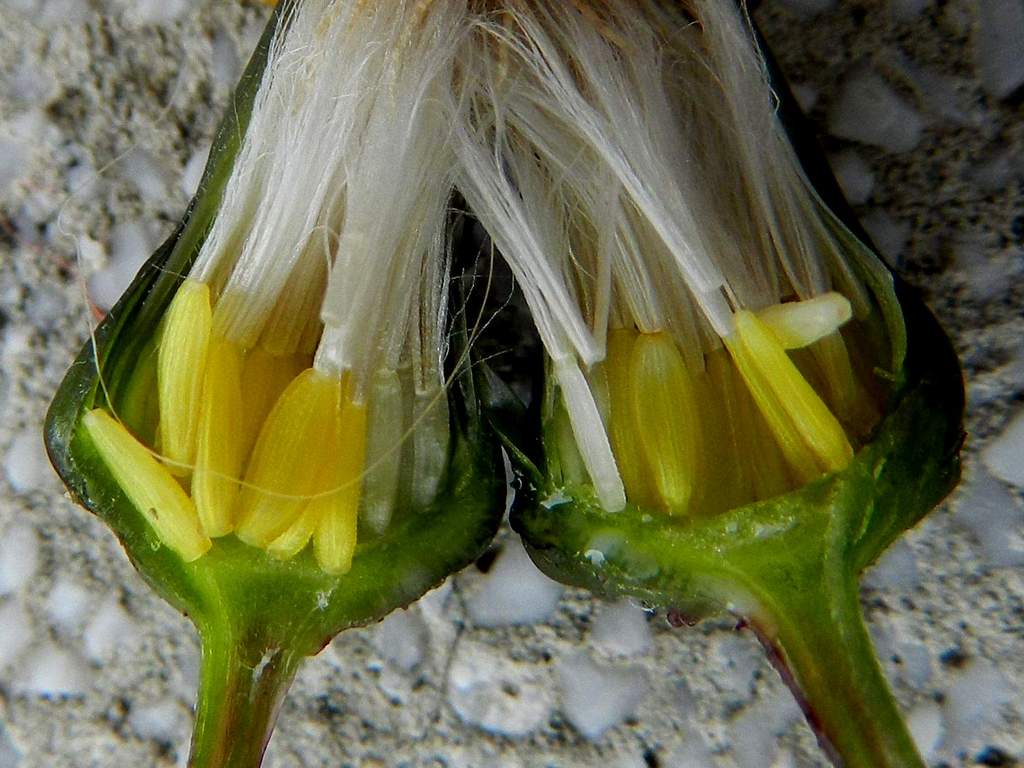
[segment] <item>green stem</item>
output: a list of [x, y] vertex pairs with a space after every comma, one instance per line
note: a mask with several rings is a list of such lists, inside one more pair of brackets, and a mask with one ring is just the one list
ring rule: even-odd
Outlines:
[[303, 656], [287, 648], [270, 646], [226, 624], [208, 625], [201, 630], [202, 652], [200, 685], [189, 766], [193, 768], [259, 768], [281, 704]]
[[773, 590], [774, 604], [765, 606], [771, 615], [768, 622], [754, 621], [754, 627], [777, 669], [793, 691], [822, 746], [836, 765], [845, 768], [924, 768], [925, 764], [917, 752], [879, 664], [862, 618], [856, 578], [838, 576], [819, 580], [808, 590]]

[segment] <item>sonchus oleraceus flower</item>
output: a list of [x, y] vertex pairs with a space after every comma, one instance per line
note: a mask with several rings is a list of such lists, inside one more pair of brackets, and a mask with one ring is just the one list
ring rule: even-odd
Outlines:
[[199, 193], [179, 230], [153, 257], [86, 346], [58, 393], [47, 420], [50, 457], [75, 496], [113, 528], [139, 571], [164, 597], [196, 621], [204, 649], [191, 766], [258, 766], [283, 694], [299, 663], [346, 627], [371, 621], [410, 601], [477, 556], [493, 535], [503, 512], [505, 485], [498, 444], [481, 418], [474, 379], [482, 368], [468, 359], [467, 323], [453, 264], [458, 217], [451, 212], [456, 160], [449, 129], [458, 51], [470, 27], [465, 3], [303, 1], [280, 4], [225, 118]]
[[[898, 282], [812, 185], [791, 143], [750, 20], [732, 0], [507, 3], [474, 37], [479, 50], [454, 130], [460, 189], [518, 279], [545, 350], [545, 392], [537, 416], [540, 444], [516, 426], [504, 435], [527, 486], [513, 520], [537, 563], [552, 576], [609, 595], [631, 595], [694, 618], [728, 610], [753, 626], [792, 686], [829, 756], [848, 768], [923, 766], [885, 683], [860, 617], [856, 577], [890, 542], [944, 496], [958, 477], [963, 383], [948, 341], [916, 297]], [[509, 423], [509, 413], [495, 409], [495, 424]]]

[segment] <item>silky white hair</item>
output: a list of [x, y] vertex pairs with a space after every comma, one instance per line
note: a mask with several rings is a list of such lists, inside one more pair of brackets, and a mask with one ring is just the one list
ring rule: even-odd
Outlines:
[[669, 332], [693, 370], [732, 332], [734, 311], [819, 295], [838, 283], [862, 314], [868, 300], [842, 255], [851, 239], [814, 194], [777, 119], [775, 101], [748, 17], [732, 0], [391, 0], [301, 0], [280, 20], [245, 135], [214, 223], [191, 272], [212, 286], [216, 295], [215, 332], [245, 348], [261, 343], [273, 350], [315, 352], [316, 367], [366, 383], [376, 371], [411, 359], [418, 392], [441, 378], [447, 293], [449, 201], [457, 190], [506, 259], [527, 300], [552, 365], [584, 461], [605, 508], [620, 509], [626, 501], [598, 406], [584, 372], [604, 357], [609, 327]]

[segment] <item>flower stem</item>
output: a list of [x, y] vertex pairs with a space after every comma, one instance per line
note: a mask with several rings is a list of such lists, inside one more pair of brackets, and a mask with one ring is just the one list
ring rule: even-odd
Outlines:
[[200, 684], [189, 766], [193, 768], [258, 768], [271, 735], [280, 705], [303, 658], [302, 654], [248, 637], [236, 627], [225, 624], [205, 625], [202, 631], [202, 655]]
[[853, 576], [838, 575], [834, 578], [824, 578], [809, 589], [781, 592], [773, 590], [776, 600], [767, 610], [772, 614], [770, 622], [754, 620], [752, 624], [773, 663], [798, 700], [822, 747], [836, 765], [845, 768], [924, 768], [924, 764], [916, 749], [876, 657], [862, 617], [858, 596], [857, 580]]

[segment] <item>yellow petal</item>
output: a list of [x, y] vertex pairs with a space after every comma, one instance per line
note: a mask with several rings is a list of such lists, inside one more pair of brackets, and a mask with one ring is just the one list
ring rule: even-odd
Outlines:
[[299, 516], [286, 531], [272, 541], [267, 550], [270, 555], [278, 559], [285, 560], [290, 559], [303, 550], [310, 540], [320, 520], [323, 506], [311, 501]]
[[708, 353], [705, 360], [706, 370], [695, 378], [705, 438], [702, 444], [705, 450], [702, 459], [699, 492], [699, 513], [710, 514], [734, 508], [754, 499], [752, 480], [748, 465], [751, 454], [758, 455], [762, 449], [760, 445], [745, 440], [737, 400], [739, 396], [749, 399], [725, 349], [718, 349]]
[[147, 521], [160, 541], [188, 562], [196, 560], [211, 548], [211, 540], [202, 533], [199, 519], [193, 504], [167, 469], [154, 458], [150, 451], [104, 410], [95, 408], [84, 415], [82, 424], [101, 458], [122, 490]]

